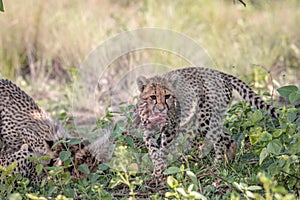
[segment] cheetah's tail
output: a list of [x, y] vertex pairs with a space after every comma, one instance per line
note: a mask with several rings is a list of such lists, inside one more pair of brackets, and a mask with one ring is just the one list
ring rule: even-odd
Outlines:
[[231, 83], [231, 84], [236, 91], [240, 94], [242, 98], [251, 104], [251, 106], [252, 106], [258, 109], [265, 109], [270, 113], [272, 117], [277, 119], [279, 116], [276, 110], [278, 110], [278, 108], [266, 103], [263, 99], [254, 92], [246, 83], [239, 79], [231, 75], [228, 75], [226, 74]]
[[87, 147], [89, 150], [99, 161], [106, 162], [110, 160], [111, 154], [110, 152], [114, 150], [112, 149], [113, 145], [113, 141], [110, 138], [112, 131], [110, 128], [108, 128], [102, 131], [105, 133], [98, 139], [92, 143]]

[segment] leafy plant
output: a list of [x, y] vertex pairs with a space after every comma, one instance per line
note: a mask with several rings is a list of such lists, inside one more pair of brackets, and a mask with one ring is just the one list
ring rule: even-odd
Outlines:
[[288, 85], [277, 89], [277, 90], [281, 96], [285, 97], [286, 98], [290, 101], [291, 104], [293, 104], [298, 101], [300, 100], [300, 88], [296, 87], [298, 86], [292, 85]]
[[[182, 164], [180, 168], [176, 167], [170, 167], [164, 171], [164, 174], [179, 174], [179, 179], [184, 183], [180, 183], [177, 179], [172, 176], [168, 176], [167, 179], [167, 183], [169, 187], [170, 187], [172, 191], [169, 191], [165, 193], [165, 197], [167, 198], [178, 199], [199, 199], [206, 200], [207, 198], [198, 192], [199, 188], [199, 186], [198, 188], [199, 183], [194, 173], [188, 169], [185, 170], [183, 165]], [[185, 179], [187, 178], [191, 179], [192, 183], [187, 183]]]
[[[262, 173], [258, 173], [258, 177], [263, 186], [263, 187], [256, 185], [248, 186], [247, 184], [243, 183], [238, 183], [234, 182], [233, 184], [237, 189], [243, 193], [243, 195], [246, 199], [267, 200], [273, 200], [275, 196], [276, 200], [295, 200], [296, 198], [294, 194], [288, 193], [288, 191], [282, 186], [277, 184], [277, 182]], [[240, 199], [240, 195], [236, 193], [232, 193], [231, 195], [231, 199], [234, 200], [238, 200]], [[265, 197], [258, 193], [255, 193], [255, 191], [262, 191]]]
[[284, 108], [280, 113], [279, 123], [280, 129], [275, 129], [271, 132], [262, 129], [264, 127], [256, 127], [250, 129], [250, 140], [252, 144], [259, 147], [260, 154], [259, 159], [259, 163], [263, 168], [267, 170], [270, 175], [275, 176], [279, 178], [288, 182], [287, 186], [291, 189], [299, 189], [300, 184], [296, 184], [300, 179], [297, 174], [300, 169], [299, 165], [300, 145], [300, 139], [299, 135], [300, 131], [299, 122], [295, 123], [294, 121], [299, 114], [297, 109], [292, 108], [288, 109]]
[[114, 188], [120, 184], [124, 184], [129, 187], [129, 191], [130, 199], [135, 199], [135, 194], [134, 190], [136, 186], [140, 185], [143, 181], [139, 176], [135, 176], [138, 171], [138, 166], [134, 161], [135, 159], [132, 153], [133, 152], [128, 151], [126, 146], [119, 146], [115, 151], [115, 156], [110, 163], [111, 164], [111, 168], [114, 173], [116, 173], [116, 176], [112, 178], [109, 186], [110, 188]]
[[[278, 182], [284, 183], [283, 185], [289, 189], [289, 191], [298, 191], [300, 187], [299, 182], [300, 178], [298, 173], [300, 169], [299, 161], [300, 149], [300, 139], [299, 135], [300, 131], [300, 110], [293, 107], [289, 108], [284, 107], [278, 111], [279, 115], [278, 121], [270, 118], [265, 112], [266, 111], [257, 110], [253, 112], [248, 112], [248, 108], [241, 112], [247, 112], [248, 121], [242, 122], [233, 120], [236, 127], [240, 127], [240, 131], [244, 132], [244, 137], [243, 143], [249, 136], [249, 141], [252, 146], [251, 154], [258, 153], [259, 157], [258, 162], [260, 171], [263, 171], [270, 176], [275, 177]], [[247, 196], [246, 191], [249, 190], [247, 185], [240, 184], [239, 190], [243, 192], [245, 196]]]
[[11, 193], [13, 191], [16, 181], [16, 180], [20, 179], [20, 176], [17, 174], [15, 174], [13, 173], [14, 169], [19, 165], [17, 164], [19, 163], [15, 162], [6, 167], [0, 166], [1, 177], [0, 177], [3, 181], [3, 184], [0, 185], [0, 196], [4, 196]]

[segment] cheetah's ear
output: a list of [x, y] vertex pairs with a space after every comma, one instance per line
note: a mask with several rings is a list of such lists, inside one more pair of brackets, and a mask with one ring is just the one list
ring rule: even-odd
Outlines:
[[28, 148], [28, 144], [24, 144], [21, 146], [21, 150], [28, 151], [29, 147]]
[[149, 81], [146, 77], [142, 76], [139, 76], [137, 79], [137, 85], [140, 92], [144, 92], [143, 91], [145, 87], [149, 82]]
[[177, 74], [173, 74], [168, 77], [168, 81], [169, 81], [171, 85], [169, 85], [173, 88], [171, 89], [176, 89], [178, 85], [180, 82], [180, 76], [177, 75]]

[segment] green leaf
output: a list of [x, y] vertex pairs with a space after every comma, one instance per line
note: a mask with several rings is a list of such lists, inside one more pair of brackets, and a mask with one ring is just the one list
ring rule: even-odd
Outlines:
[[98, 168], [99, 170], [104, 171], [108, 169], [110, 167], [106, 164], [103, 164], [103, 163], [99, 165]]
[[2, 0], [0, 0], [0, 11], [3, 12], [4, 12], [4, 8]]
[[184, 172], [185, 168], [184, 170], [184, 166], [183, 163], [180, 167], [180, 171], [183, 172]]
[[272, 135], [266, 131], [263, 131], [260, 136], [259, 140], [263, 142], [271, 141], [272, 139]]
[[265, 159], [269, 154], [266, 148], [263, 148], [260, 154], [260, 158], [259, 163], [261, 165]]
[[162, 173], [166, 175], [173, 174], [181, 172], [180, 168], [176, 167], [170, 167], [168, 168]]
[[196, 188], [195, 190], [198, 190], [198, 186], [197, 188], [198, 183], [196, 175], [192, 172], [190, 171], [186, 171], [186, 173], [191, 179], [193, 183]]
[[53, 149], [54, 148], [60, 144], [62, 143], [66, 143], [66, 139], [64, 138], [61, 140], [60, 140], [53, 144], [51, 148]]
[[170, 176], [167, 177], [167, 182], [170, 187], [173, 188], [177, 188], [179, 186], [178, 182], [174, 177]]
[[257, 134], [251, 134], [250, 137], [250, 141], [251, 145], [254, 145], [258, 143], [259, 141], [259, 135]]
[[255, 197], [255, 196], [252, 192], [248, 191], [246, 191], [246, 196], [254, 199]]
[[169, 198], [168, 197], [176, 196], [176, 193], [174, 192], [167, 192], [165, 193], [165, 197]]
[[258, 122], [263, 118], [262, 113], [260, 110], [257, 110], [251, 115], [250, 120], [253, 124], [254, 123]]
[[26, 193], [26, 197], [33, 200], [48, 200], [44, 197], [38, 197], [38, 195], [34, 193]]
[[88, 168], [87, 164], [82, 164], [78, 166], [78, 170], [83, 173], [85, 174], [89, 174], [90, 173], [89, 166]]
[[262, 134], [262, 127], [252, 127], [249, 132], [250, 132], [250, 143], [253, 145], [257, 144], [259, 142], [260, 138], [260, 137]]
[[272, 188], [272, 191], [275, 193], [283, 194], [287, 194], [289, 192], [282, 186], [279, 186]]
[[20, 193], [12, 193], [14, 194], [10, 194], [8, 197], [8, 200], [22, 200], [22, 195], [21, 197]]
[[290, 103], [294, 104], [296, 101], [300, 99], [300, 90], [296, 90], [298, 91], [295, 91], [289, 94], [288, 98], [290, 102]]
[[251, 186], [247, 187], [248, 190], [253, 191], [258, 190], [262, 190], [262, 187], [261, 186], [253, 185], [255, 186]]
[[42, 156], [38, 158], [34, 157], [29, 157], [28, 159], [33, 162], [37, 162], [50, 161], [51, 159], [52, 158], [48, 155], [44, 155], [46, 156]]
[[289, 152], [292, 154], [296, 154], [300, 153], [300, 141], [296, 141], [298, 142], [294, 143], [288, 147]]
[[70, 151], [61, 151], [59, 154], [59, 159], [60, 157], [61, 161], [65, 162], [63, 161], [66, 161], [69, 157], [70, 159], [71, 153]]
[[296, 124], [299, 128], [300, 126], [300, 116], [296, 121]]
[[69, 144], [73, 145], [78, 144], [79, 144], [83, 141], [82, 140], [81, 138], [72, 138], [71, 140], [70, 138]]
[[184, 197], [188, 197], [188, 196], [184, 189], [182, 188], [176, 188], [177, 192], [183, 196]]
[[195, 191], [191, 191], [193, 192], [190, 192], [190, 197], [191, 195], [194, 199], [207, 200], [207, 198], [203, 195]]
[[48, 155], [44, 155], [46, 156], [42, 156], [38, 158], [38, 161], [41, 161], [39, 162], [44, 161], [50, 161], [51, 159], [52, 158]]
[[193, 192], [194, 184], [191, 184], [188, 188], [188, 189], [189, 194], [192, 190]]
[[9, 165], [6, 169], [6, 170], [10, 175], [12, 173], [14, 169], [18, 166], [18, 162], [13, 162], [13, 163]]
[[277, 89], [278, 93], [282, 96], [288, 98], [289, 98], [289, 95], [293, 92], [295, 92], [299, 89], [294, 85], [287, 85], [289, 86], [284, 86], [280, 88]]
[[282, 136], [283, 131], [281, 129], [277, 129], [277, 130], [273, 132], [273, 136], [276, 138], [280, 136], [281, 134]]
[[109, 188], [113, 188], [121, 184], [122, 182], [122, 180], [118, 177], [113, 177], [110, 182], [109, 184]]
[[125, 137], [124, 139], [126, 142], [130, 147], [134, 147], [134, 142], [132, 138], [130, 137]]
[[243, 191], [244, 191], [245, 188], [244, 187], [242, 184], [235, 182], [233, 182], [233, 186], [237, 188], [238, 190]]
[[[270, 165], [269, 164], [268, 170], [270, 174], [275, 175], [279, 174], [280, 172], [281, 169], [282, 171], [282, 166], [280, 166], [280, 162], [277, 161], [275, 162]], [[280, 161], [284, 163], [283, 164], [286, 162], [282, 160]]]
[[43, 165], [41, 164], [37, 164], [35, 168], [38, 176], [39, 175], [40, 175], [43, 169]]
[[272, 141], [268, 143], [267, 147], [267, 151], [270, 153], [277, 155], [281, 152], [282, 148], [282, 145], [279, 139], [276, 139], [272, 140]]

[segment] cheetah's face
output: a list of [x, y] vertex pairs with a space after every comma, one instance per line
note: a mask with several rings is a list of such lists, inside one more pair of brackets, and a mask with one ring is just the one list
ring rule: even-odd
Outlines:
[[174, 94], [168, 85], [165, 79], [156, 77], [153, 79], [147, 79], [144, 77], [139, 77], [137, 81], [138, 86], [140, 91], [139, 102], [139, 114], [145, 127], [148, 128], [160, 128], [168, 124], [168, 114], [169, 110], [175, 106], [175, 98]]
[[81, 173], [78, 169], [79, 165], [83, 164], [87, 164], [91, 173], [97, 171], [97, 169], [99, 161], [96, 157], [96, 156], [92, 154], [89, 148], [89, 144], [90, 144], [88, 140], [83, 140], [81, 143], [77, 144], [69, 144], [68, 142], [64, 143], [56, 143], [56, 144], [52, 141], [50, 140], [45, 142], [45, 146], [47, 147], [48, 153], [49, 154], [51, 155], [53, 159], [51, 165], [54, 166], [64, 166], [64, 163], [60, 160], [59, 155], [62, 151], [67, 151], [71, 152], [71, 159], [72, 157], [74, 163], [74, 167], [72, 166], [66, 169], [70, 171], [73, 176], [78, 178], [87, 176], [87, 174], [85, 174]]

